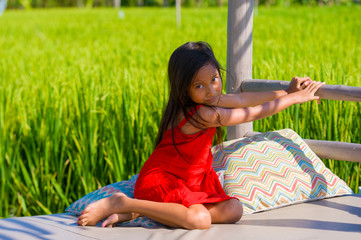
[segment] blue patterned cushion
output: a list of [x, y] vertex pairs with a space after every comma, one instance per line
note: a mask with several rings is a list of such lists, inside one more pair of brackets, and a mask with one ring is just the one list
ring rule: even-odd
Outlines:
[[80, 199], [76, 201], [66, 208], [66, 212], [76, 213], [74, 214], [80, 215], [83, 210], [90, 204], [99, 200], [110, 196], [116, 193], [120, 192], [125, 194], [129, 197], [133, 198], [134, 196], [134, 188], [136, 180], [137, 180], [138, 174], [133, 176], [128, 180], [126, 181], [122, 181], [105, 186], [86, 195]]
[[[80, 199], [76, 201], [66, 208], [66, 212], [74, 213], [79, 216], [83, 210], [90, 204], [99, 200], [120, 192], [125, 194], [129, 197], [134, 198], [134, 189], [136, 181], [138, 177], [138, 174], [133, 176], [127, 181], [122, 181], [105, 186], [86, 195]], [[140, 217], [128, 222], [117, 223], [118, 226], [128, 226], [137, 227], [156, 228], [163, 225], [150, 219], [146, 217]]]

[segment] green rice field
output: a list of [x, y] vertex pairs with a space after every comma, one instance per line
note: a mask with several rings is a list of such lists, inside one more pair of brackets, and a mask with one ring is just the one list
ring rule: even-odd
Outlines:
[[[178, 29], [175, 18], [175, 8], [124, 8], [125, 18], [119, 19], [117, 9], [55, 9], [22, 11], [18, 10], [6, 11], [0, 19], [0, 217], [24, 216], [62, 212], [73, 201], [104, 185], [126, 179], [137, 173], [154, 148], [154, 142], [161, 116], [168, 94], [166, 74], [168, 58], [174, 49], [185, 42], [202, 40], [210, 43], [221, 64], [226, 68], [227, 24], [227, 8], [214, 8], [182, 9], [182, 25]], [[290, 80], [294, 76], [309, 76], [313, 79], [331, 84], [342, 84], [352, 86], [361, 86], [361, 6], [345, 7], [327, 7], [259, 8], [254, 18], [253, 44], [253, 78], [260, 79]], [[254, 122], [254, 130], [263, 132], [286, 128], [292, 128], [304, 138], [361, 143], [361, 103], [323, 100], [319, 106], [314, 102], [294, 106], [272, 117]], [[357, 193], [361, 179], [361, 164], [335, 161], [324, 159], [325, 163]]]

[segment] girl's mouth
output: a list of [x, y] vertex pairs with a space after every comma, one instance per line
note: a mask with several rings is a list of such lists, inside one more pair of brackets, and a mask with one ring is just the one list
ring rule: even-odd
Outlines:
[[208, 103], [213, 103], [218, 101], [218, 96], [214, 96], [216, 97], [213, 97], [207, 100]]

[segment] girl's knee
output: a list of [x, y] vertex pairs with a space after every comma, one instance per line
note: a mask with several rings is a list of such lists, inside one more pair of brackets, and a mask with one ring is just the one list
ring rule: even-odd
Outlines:
[[189, 208], [187, 215], [187, 220], [184, 227], [188, 229], [206, 229], [210, 228], [211, 224], [211, 216], [208, 210], [204, 207], [199, 207], [195, 208]]
[[233, 223], [238, 222], [241, 218], [243, 214], [243, 208], [242, 204], [239, 200], [235, 199], [231, 199], [226, 202], [228, 203], [223, 206], [225, 208], [222, 210], [224, 213], [225, 218], [226, 216], [226, 223]]
[[243, 207], [242, 203], [238, 200], [234, 199], [231, 199], [232, 203], [232, 207], [231, 207], [230, 211], [233, 212], [233, 219], [230, 220], [234, 223], [237, 222], [242, 218], [243, 212]]

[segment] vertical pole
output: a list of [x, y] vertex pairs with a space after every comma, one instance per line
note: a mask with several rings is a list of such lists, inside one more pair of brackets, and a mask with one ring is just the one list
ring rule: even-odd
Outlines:
[[0, 0], [0, 17], [6, 9], [7, 7], [7, 0]]
[[[252, 39], [253, 23], [253, 14], [254, 0], [228, 0], [228, 17], [227, 40], [227, 81], [226, 85], [227, 89], [227, 93], [239, 93], [242, 81], [246, 79], [252, 79], [252, 47], [253, 43]], [[228, 140], [243, 137], [248, 132], [253, 132], [253, 124], [251, 122], [233, 126], [227, 128], [227, 136]]]
[[120, 8], [121, 4], [121, 0], [114, 0], [114, 8]]
[[181, 26], [181, 0], [176, 0], [176, 20], [178, 28], [182, 27]]

